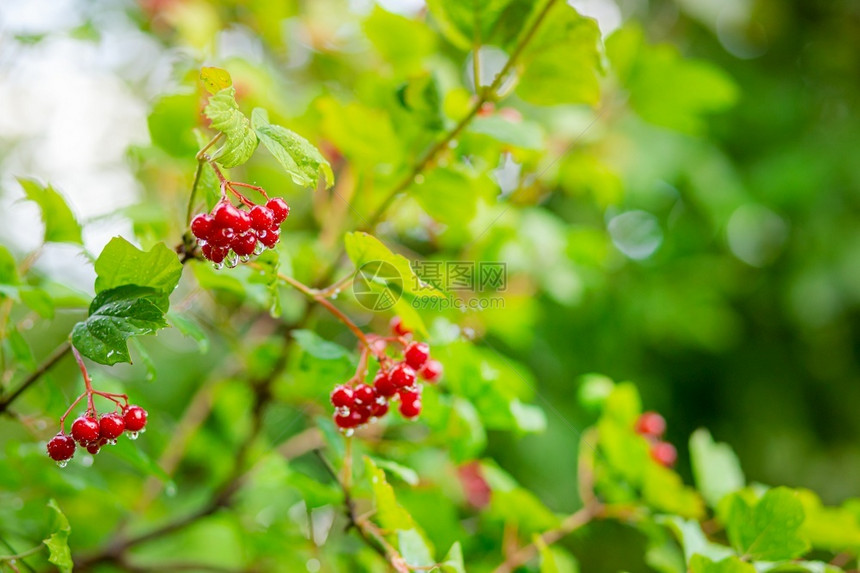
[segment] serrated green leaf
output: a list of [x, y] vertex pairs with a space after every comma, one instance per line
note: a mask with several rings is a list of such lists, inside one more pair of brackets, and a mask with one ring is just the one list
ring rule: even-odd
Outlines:
[[153, 288], [134, 285], [127, 285], [100, 292], [91, 303], [89, 316], [86, 320], [76, 324], [72, 332], [72, 343], [82, 354], [93, 360], [102, 364], [111, 365], [120, 362], [131, 362], [126, 341], [132, 336], [154, 334], [159, 329], [167, 326], [163, 311], [157, 304], [160, 297], [159, 292]]
[[409, 530], [414, 528], [414, 522], [408, 512], [397, 503], [392, 486], [387, 482], [384, 470], [376, 466], [372, 459], [366, 456], [364, 458], [367, 473], [374, 499], [376, 511], [375, 517], [383, 528], [387, 530]]
[[398, 530], [397, 535], [399, 552], [408, 565], [412, 567], [425, 567], [435, 564], [431, 551], [423, 537], [419, 531], [415, 529], [410, 529], [406, 530]]
[[690, 451], [692, 468], [697, 487], [711, 507], [716, 507], [722, 498], [728, 494], [745, 486], [745, 479], [737, 457], [729, 445], [715, 442], [708, 431], [704, 429], [698, 429], [690, 436]]
[[428, 0], [427, 7], [446, 39], [456, 46], [466, 51], [473, 47], [476, 37], [483, 43], [487, 43], [498, 20], [507, 6], [511, 4], [512, 0]]
[[702, 530], [697, 520], [687, 520], [677, 516], [661, 518], [660, 522], [668, 525], [680, 542], [684, 552], [685, 559], [688, 563], [696, 554], [708, 557], [716, 562], [733, 555], [733, 551], [728, 547], [709, 541]]
[[276, 159], [291, 177], [294, 183], [298, 185], [316, 188], [318, 184], [321, 170], [326, 188], [331, 187], [334, 183], [334, 175], [330, 164], [316, 147], [300, 135], [280, 125], [270, 124], [266, 110], [256, 107], [252, 112], [251, 121], [252, 126], [260, 140], [267, 149]]
[[50, 499], [47, 505], [54, 513], [54, 522], [51, 535], [42, 542], [48, 547], [49, 553], [49, 562], [53, 564], [63, 573], [71, 573], [73, 569], [73, 562], [68, 542], [71, 531], [69, 521], [63, 513], [54, 499]]
[[200, 78], [205, 88], [210, 94], [214, 94], [233, 85], [231, 75], [224, 69], [216, 67], [202, 67], [200, 73]]
[[787, 488], [782, 487], [769, 490], [756, 504], [751, 504], [740, 495], [732, 497], [728, 522], [726, 526], [730, 542], [738, 554], [754, 560], [776, 561], [796, 558], [808, 551], [809, 545], [800, 532], [805, 519], [804, 509], [797, 493]]
[[400, 288], [405, 292], [422, 296], [440, 297], [445, 296], [431, 285], [421, 282], [414, 272], [408, 260], [401, 255], [394, 253], [380, 241], [368, 233], [360, 232], [352, 232], [345, 235], [345, 245], [347, 254], [357, 269], [361, 269], [363, 265], [381, 262], [391, 265], [399, 274], [401, 280], [393, 282], [389, 280], [386, 281], [391, 288]]
[[521, 73], [517, 87], [517, 94], [525, 100], [538, 105], [581, 103], [595, 104], [599, 101], [600, 93], [598, 78], [601, 68], [598, 46], [601, 36], [596, 21], [579, 15], [567, 2], [556, 2], [545, 18], [534, 38], [523, 51], [520, 60]]
[[351, 356], [350, 351], [342, 346], [324, 339], [311, 330], [298, 329], [292, 331], [292, 335], [299, 347], [312, 356], [324, 360], [335, 360], [345, 358]]
[[97, 275], [94, 290], [98, 293], [121, 286], [134, 285], [153, 289], [159, 296], [151, 298], [162, 311], [166, 312], [169, 306], [169, 295], [177, 287], [182, 271], [182, 265], [179, 261], [177, 254], [161, 242], [148, 251], [142, 251], [121, 237], [114, 237], [105, 247], [94, 264]]
[[720, 561], [716, 562], [702, 555], [694, 555], [690, 562], [690, 573], [756, 573], [756, 569], [753, 565], [743, 562], [735, 556], [727, 557]]
[[244, 163], [252, 156], [258, 144], [257, 136], [248, 118], [241, 112], [235, 99], [235, 88], [231, 86], [222, 90], [211, 96], [203, 114], [211, 120], [211, 127], [223, 133], [225, 137], [225, 143], [211, 155], [219, 164], [226, 168], [234, 167]]
[[83, 245], [81, 227], [63, 196], [50, 185], [46, 186], [32, 179], [18, 178], [18, 182], [22, 187], [28, 199], [38, 204], [42, 213], [42, 219], [45, 225], [44, 242], [50, 242], [69, 243]]

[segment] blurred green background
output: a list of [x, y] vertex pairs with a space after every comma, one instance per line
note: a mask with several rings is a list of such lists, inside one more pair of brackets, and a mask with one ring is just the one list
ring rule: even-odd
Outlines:
[[[539, 105], [519, 91], [497, 106], [520, 111], [521, 127], [498, 135], [492, 122], [464, 134], [456, 153], [470, 156], [474, 170], [464, 174], [445, 164], [415, 197], [397, 201], [376, 233], [409, 255], [434, 260], [504, 261], [509, 273], [504, 309], [469, 313], [421, 313], [438, 339], [449, 322], [476, 330], [487, 352], [527, 366], [548, 421], [546, 433], [523, 435], [489, 429], [486, 452], [555, 511], [571, 511], [578, 502], [574, 485], [578, 432], [594, 420], [576, 402], [579, 376], [593, 371], [638, 384], [646, 407], [669, 419], [668, 439], [679, 446], [681, 473], [688, 477], [685, 440], [702, 425], [735, 448], [750, 481], [808, 487], [832, 504], [860, 494], [860, 170], [860, 4], [848, 0], [785, 2], [774, 0], [581, 0], [571, 4], [598, 21], [604, 46], [598, 96], [574, 105]], [[461, 116], [470, 99], [470, 54], [440, 32], [420, 0], [287, 1], [113, 0], [3, 3], [0, 16], [0, 240], [21, 259], [38, 246], [35, 208], [21, 203], [15, 175], [39, 176], [61, 189], [86, 225], [84, 242], [94, 254], [115, 234], [134, 235], [144, 245], [179, 242], [197, 142], [192, 131], [200, 123], [196, 73], [202, 63], [231, 71], [242, 107], [265, 106], [275, 118], [319, 144], [338, 174], [335, 194], [298, 189], [268, 161], [254, 161], [241, 174], [287, 198], [294, 210], [284, 248], [297, 276], [309, 278], [336, 254], [344, 227], [357, 227], [443, 124]], [[189, 399], [209, 376], [232, 376], [222, 351], [242, 349], [251, 367], [267, 359], [266, 325], [243, 324], [249, 311], [227, 284], [216, 297], [195, 298], [189, 287], [173, 303], [193, 310], [214, 340], [202, 361], [194, 344], [173, 331], [143, 342], [158, 374], [153, 383], [142, 365], [99, 371], [108, 386], [116, 379], [148, 405], [156, 428], [136, 443], [155, 458], [167, 442]], [[25, 336], [37, 357], [49, 353], [81, 315], [73, 293], [91, 291], [92, 274], [79, 250], [49, 245], [34, 269], [71, 307], [49, 321], [27, 322]], [[219, 386], [215, 408], [178, 480], [188, 507], [226, 470], [217, 453], [241, 432], [230, 420], [250, 398], [242, 385]], [[21, 412], [50, 412], [29, 427], [41, 439], [76, 388], [72, 365], [66, 364], [20, 404]], [[4, 476], [7, 491], [24, 491], [27, 478], [40, 470], [39, 446], [17, 421], [2, 419], [0, 444], [21, 478]], [[308, 391], [309, 384], [282, 388], [283, 403], [266, 420], [273, 441], [303, 428], [295, 416], [315, 400], [320, 414], [328, 385]], [[121, 492], [128, 466], [102, 455], [93, 471], [41, 478], [45, 492], [93, 488], [93, 479]], [[321, 318], [316, 331], [349, 347], [349, 334]], [[388, 318], [348, 306], [364, 327], [382, 329]], [[305, 303], [284, 289], [284, 318], [297, 319]], [[265, 288], [244, 293], [256, 306], [265, 306]], [[96, 543], [106, 531], [79, 532], [83, 545]], [[483, 54], [486, 75], [499, 57], [490, 48]], [[426, 78], [432, 77], [439, 102], [425, 96]], [[101, 510], [117, 518], [127, 509], [119, 503]], [[197, 280], [206, 285], [208, 272], [195, 268]], [[69, 511], [86, 516], [85, 504]]]

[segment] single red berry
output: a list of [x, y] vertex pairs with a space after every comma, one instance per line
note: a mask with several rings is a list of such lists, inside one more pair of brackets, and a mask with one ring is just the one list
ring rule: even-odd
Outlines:
[[257, 205], [251, 209], [249, 214], [250, 216], [252, 228], [259, 231], [268, 230], [274, 225], [274, 216], [272, 211], [267, 206]]
[[209, 244], [202, 246], [202, 251], [205, 258], [217, 264], [223, 262], [229, 252], [228, 248], [217, 247]]
[[209, 214], [203, 213], [205, 214], [197, 214], [191, 222], [191, 230], [195, 237], [199, 239], [208, 241], [211, 233], [216, 227], [214, 218]]
[[272, 198], [266, 203], [266, 207], [272, 212], [274, 224], [280, 225], [288, 216], [290, 212], [290, 208], [284, 200], [280, 198]]
[[139, 432], [145, 428], [148, 414], [144, 409], [135, 405], [127, 407], [123, 416], [125, 427], [125, 429], [131, 432]]
[[442, 363], [434, 359], [429, 359], [424, 365], [424, 366], [419, 373], [422, 378], [428, 382], [433, 383], [437, 382], [441, 377], [444, 370]]
[[392, 382], [399, 388], [408, 387], [414, 385], [416, 379], [416, 375], [414, 369], [404, 362], [401, 362], [394, 366], [390, 371], [389, 376]]
[[423, 342], [411, 342], [406, 348], [404, 354], [405, 362], [415, 370], [422, 368], [429, 358], [430, 353], [430, 349], [429, 345]]
[[672, 467], [675, 463], [677, 459], [677, 449], [670, 443], [662, 441], [658, 441], [651, 445], [650, 453], [653, 460], [666, 467]]
[[351, 417], [356, 427], [364, 424], [368, 422], [372, 415], [372, 408], [362, 408], [360, 409], [354, 409], [351, 413]]
[[219, 227], [235, 229], [243, 224], [241, 212], [237, 208], [227, 201], [222, 201], [217, 204], [211, 213]]
[[277, 230], [269, 230], [265, 231], [260, 231], [258, 234], [258, 238], [261, 243], [265, 246], [269, 248], [273, 248], [277, 243], [279, 239], [280, 232]]
[[399, 408], [400, 413], [406, 418], [410, 419], [416, 417], [421, 413], [422, 405], [419, 393], [401, 393], [401, 402]]
[[60, 462], [68, 460], [72, 458], [75, 452], [76, 447], [75, 440], [71, 437], [61, 432], [54, 436], [47, 444], [47, 451], [51, 459]]
[[335, 423], [339, 428], [344, 429], [354, 428], [357, 424], [353, 418], [351, 410], [349, 413], [343, 414], [336, 412], [333, 417]]
[[106, 441], [101, 440], [94, 443], [91, 443], [86, 446], [87, 451], [91, 454], [94, 455], [98, 454], [101, 448], [106, 442]]
[[211, 231], [209, 236], [208, 241], [212, 246], [222, 248], [229, 248], [235, 236], [235, 233], [231, 227], [217, 227]]
[[100, 426], [98, 419], [87, 416], [80, 416], [73, 422], [71, 430], [71, 435], [74, 440], [82, 445], [99, 440]]
[[402, 318], [398, 316], [394, 316], [390, 321], [389, 326], [392, 332], [393, 333], [398, 336], [404, 336], [412, 332], [403, 324]]
[[122, 416], [116, 413], [109, 413], [102, 416], [100, 420], [100, 436], [108, 440], [114, 440], [122, 434], [125, 428], [125, 423]]
[[393, 396], [396, 392], [397, 386], [391, 379], [388, 373], [385, 370], [381, 369], [376, 374], [373, 384], [377, 394], [387, 398]]
[[249, 213], [243, 210], [237, 209], [238, 217], [237, 215], [236, 224], [233, 225], [234, 231], [238, 233], [242, 233], [246, 232], [250, 230], [252, 226], [252, 222]]
[[236, 236], [231, 245], [236, 254], [242, 256], [249, 256], [253, 254], [257, 241], [257, 237], [251, 233], [245, 233]]
[[643, 436], [657, 438], [662, 437], [666, 429], [666, 420], [659, 414], [652, 411], [646, 411], [638, 419], [635, 426], [635, 431]]
[[356, 402], [363, 404], [370, 404], [376, 400], [376, 392], [372, 386], [363, 383], [356, 386], [354, 390], [354, 395]]
[[377, 418], [381, 418], [387, 413], [389, 409], [389, 405], [387, 401], [383, 400], [378, 400], [373, 403], [371, 411], [372, 416]]
[[354, 393], [352, 389], [345, 385], [339, 385], [335, 387], [330, 396], [331, 403], [338, 408], [351, 408], [354, 403]]

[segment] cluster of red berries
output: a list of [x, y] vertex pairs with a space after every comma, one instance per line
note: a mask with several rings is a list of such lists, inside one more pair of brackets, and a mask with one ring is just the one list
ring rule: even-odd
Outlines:
[[280, 227], [289, 215], [290, 208], [282, 198], [270, 198], [265, 205], [256, 205], [248, 201], [243, 203], [251, 207], [247, 212], [233, 205], [225, 196], [213, 209], [211, 213], [197, 214], [191, 222], [191, 231], [201, 246], [203, 256], [212, 262], [219, 268], [226, 263], [228, 267], [235, 267], [239, 261], [247, 262], [252, 255], [258, 255], [266, 248], [273, 248], [278, 242], [280, 235]]
[[383, 350], [388, 341], [395, 341], [403, 347], [402, 360], [396, 361], [384, 355], [379, 356], [380, 368], [371, 384], [358, 381], [358, 377], [354, 378], [355, 384], [342, 384], [335, 387], [330, 396], [332, 405], [335, 407], [334, 422], [344, 433], [351, 434], [354, 429], [383, 416], [389, 411], [390, 401], [399, 400], [399, 411], [404, 418], [413, 419], [420, 415], [422, 407], [421, 397], [423, 388], [418, 378], [430, 383], [436, 383], [442, 375], [443, 367], [439, 361], [430, 358], [430, 348], [427, 343], [410, 340], [411, 332], [404, 327], [398, 316], [394, 318], [391, 325], [395, 338], [375, 338], [373, 343], [380, 343]]
[[47, 445], [48, 455], [57, 462], [60, 467], [64, 467], [73, 456], [76, 450], [76, 444], [87, 449], [89, 453], [95, 455], [100, 451], [101, 447], [107, 444], [115, 444], [118, 437], [126, 431], [129, 438], [133, 440], [137, 438], [140, 432], [144, 432], [147, 419], [147, 412], [141, 407], [134, 405], [128, 405], [123, 408], [121, 413], [115, 412], [105, 414], [98, 418], [90, 412], [77, 418], [73, 423], [70, 434], [61, 431], [50, 440]]
[[661, 440], [666, 430], [666, 420], [659, 414], [650, 410], [640, 415], [635, 425], [635, 431], [647, 439], [650, 444], [650, 454], [653, 460], [666, 467], [672, 467], [675, 463], [677, 459], [677, 450], [671, 443]]

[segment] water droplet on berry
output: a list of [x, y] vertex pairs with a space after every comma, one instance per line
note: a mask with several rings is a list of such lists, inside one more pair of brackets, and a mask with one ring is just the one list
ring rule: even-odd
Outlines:
[[131, 440], [137, 440], [139, 436], [139, 432], [135, 431], [131, 431], [133, 432], [128, 432], [128, 438]]
[[207, 245], [209, 241], [198, 239], [198, 244], [201, 248]]
[[253, 254], [256, 256], [260, 255], [265, 249], [265, 245], [264, 245], [259, 241], [258, 240], [255, 246]]
[[249, 262], [251, 258], [250, 255], [244, 255], [240, 257], [240, 261], [243, 263], [245, 263]]
[[60, 460], [56, 462], [56, 463], [59, 468], [64, 468], [67, 466], [68, 462], [68, 460]]
[[110, 445], [117, 445], [117, 440], [115, 439], [111, 439], [110, 441], [109, 439], [107, 443]]
[[213, 263], [213, 265], [212, 265], [215, 270], [221, 270], [224, 266], [224, 264], [222, 263]]
[[230, 252], [225, 259], [226, 266], [229, 268], [235, 268], [238, 263], [238, 256], [235, 252], [231, 251]]
[[354, 429], [350, 428], [348, 429], [343, 430], [343, 434], [347, 437], [351, 437], [354, 433]]

